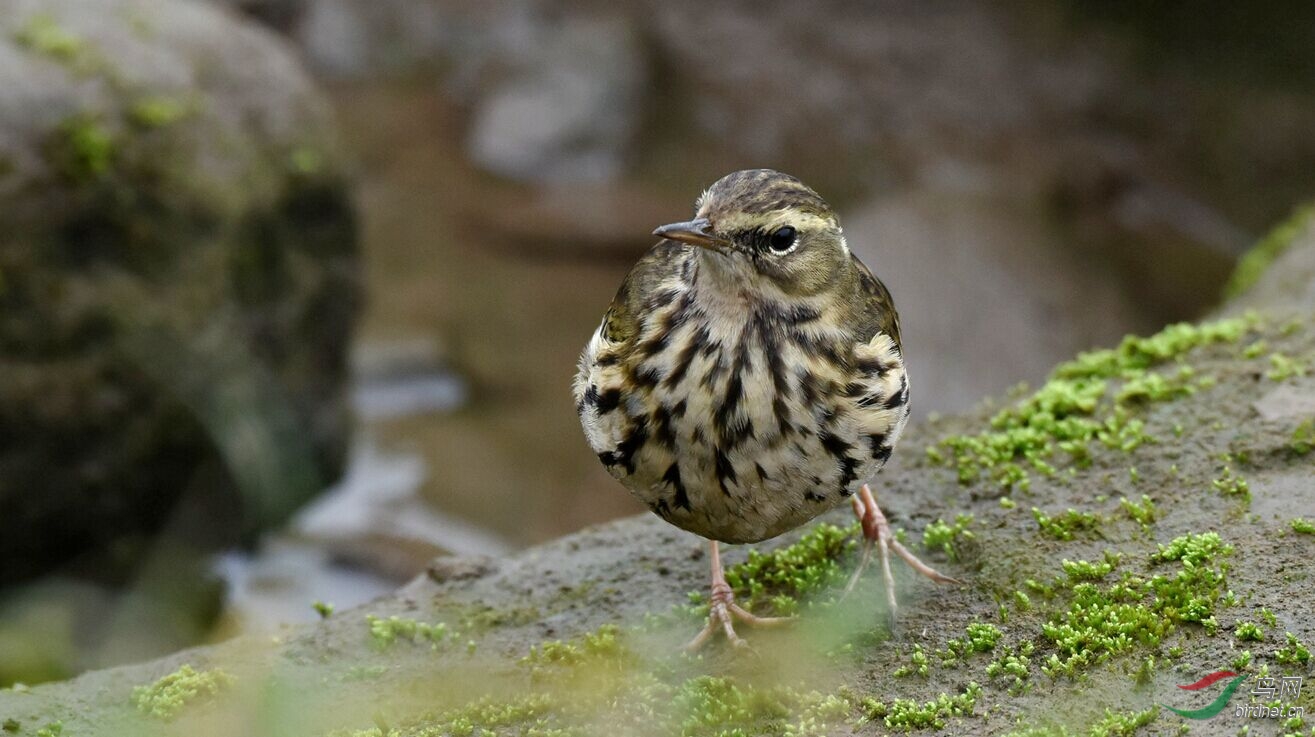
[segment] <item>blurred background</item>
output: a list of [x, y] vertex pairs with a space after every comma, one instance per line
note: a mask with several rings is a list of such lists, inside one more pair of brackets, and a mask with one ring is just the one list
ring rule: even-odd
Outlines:
[[578, 353], [655, 226], [688, 217], [698, 192], [729, 170], [767, 166], [797, 174], [838, 207], [851, 245], [890, 287], [901, 310], [918, 414], [961, 411], [1081, 350], [1208, 311], [1235, 260], [1264, 230], [1315, 191], [1315, 6], [1296, 3], [917, 0], [713, 3], [678, 0], [5, 0], [0, 5], [0, 684], [34, 682], [315, 617], [314, 601], [350, 606], [397, 587], [439, 555], [500, 555], [640, 509], [605, 473], [581, 438], [568, 391]]

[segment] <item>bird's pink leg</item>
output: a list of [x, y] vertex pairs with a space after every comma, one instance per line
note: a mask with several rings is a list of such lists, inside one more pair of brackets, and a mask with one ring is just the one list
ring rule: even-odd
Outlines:
[[894, 580], [889, 566], [889, 552], [892, 550], [916, 571], [938, 583], [963, 583], [958, 580], [940, 573], [923, 562], [894, 538], [886, 518], [878, 506], [869, 486], [864, 484], [852, 500], [852, 507], [861, 524], [865, 540], [859, 564], [846, 587], [845, 594], [853, 589], [870, 560], [873, 546], [878, 549], [892, 623], [897, 611], [897, 603]]
[[698, 650], [720, 629], [724, 632], [729, 642], [735, 647], [743, 647], [748, 644], [734, 632], [733, 620], [738, 620], [752, 626], [775, 626], [788, 622], [792, 618], [778, 618], [760, 617], [749, 612], [735, 603], [732, 589], [726, 582], [720, 557], [718, 541], [712, 540], [710, 544], [711, 570], [711, 584], [710, 609], [707, 624], [699, 634], [685, 646], [685, 650], [691, 652]]

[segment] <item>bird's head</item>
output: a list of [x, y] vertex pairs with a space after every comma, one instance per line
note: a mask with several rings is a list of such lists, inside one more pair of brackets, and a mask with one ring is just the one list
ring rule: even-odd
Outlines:
[[790, 295], [813, 295], [835, 284], [842, 270], [849, 266], [850, 256], [838, 219], [828, 204], [813, 190], [792, 176], [768, 168], [734, 172], [718, 180], [697, 201], [695, 219], [656, 228], [654, 235], [700, 247], [713, 271], [738, 282], [740, 287], [773, 288]]

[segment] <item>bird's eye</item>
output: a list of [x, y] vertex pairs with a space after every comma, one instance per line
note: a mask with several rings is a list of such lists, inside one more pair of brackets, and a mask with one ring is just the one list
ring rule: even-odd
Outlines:
[[795, 243], [797, 235], [796, 229], [790, 226], [783, 226], [774, 231], [769, 237], [769, 245], [772, 250], [778, 252], [784, 252], [789, 250]]

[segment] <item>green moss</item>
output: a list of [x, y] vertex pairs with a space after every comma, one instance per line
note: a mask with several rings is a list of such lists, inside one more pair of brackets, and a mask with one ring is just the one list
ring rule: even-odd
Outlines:
[[1041, 668], [1051, 677], [1074, 676], [1087, 668], [1139, 646], [1157, 647], [1178, 624], [1192, 622], [1209, 628], [1214, 627], [1213, 610], [1223, 595], [1226, 563], [1222, 560], [1233, 552], [1214, 532], [1200, 535], [1185, 535], [1159, 548], [1149, 559], [1152, 566], [1178, 562], [1181, 568], [1174, 575], [1158, 574], [1144, 580], [1126, 572], [1120, 581], [1103, 588], [1087, 580], [1073, 584], [1068, 609], [1053, 614], [1042, 626], [1042, 635], [1055, 649]]
[[211, 698], [232, 685], [235, 681], [234, 677], [219, 669], [197, 671], [186, 663], [177, 670], [148, 685], [136, 687], [132, 692], [131, 701], [141, 713], [163, 720], [172, 720], [186, 705]]
[[1301, 377], [1307, 374], [1308, 368], [1304, 362], [1276, 352], [1270, 355], [1270, 370], [1265, 374], [1271, 380], [1280, 382], [1295, 377]]
[[1230, 663], [1231, 667], [1236, 671], [1243, 671], [1250, 665], [1252, 658], [1252, 653], [1248, 650], [1242, 650]]
[[1085, 512], [1079, 512], [1071, 508], [1060, 514], [1053, 517], [1047, 515], [1038, 508], [1033, 507], [1032, 512], [1041, 532], [1053, 538], [1060, 540], [1072, 540], [1077, 532], [1095, 530], [1099, 525], [1099, 517], [1093, 513]]
[[929, 550], [939, 550], [945, 553], [951, 561], [959, 561], [959, 555], [956, 546], [957, 542], [974, 539], [974, 534], [966, 528], [973, 522], [973, 516], [969, 514], [958, 514], [953, 525], [949, 525], [939, 518], [935, 522], [928, 525], [923, 534], [923, 546]]
[[1043, 664], [1042, 671], [1052, 677], [1073, 676], [1089, 667], [1103, 662], [1138, 645], [1157, 646], [1172, 629], [1173, 624], [1146, 605], [1143, 593], [1134, 585], [1124, 582], [1103, 590], [1090, 582], [1074, 585], [1069, 608], [1042, 625], [1042, 635], [1056, 649]]
[[987, 676], [993, 679], [1013, 679], [1008, 688], [1009, 694], [1018, 695], [1026, 691], [1031, 672], [1031, 657], [1035, 651], [1034, 643], [1025, 640], [1017, 649], [1007, 649], [995, 660], [990, 663], [987, 668]]
[[328, 733], [325, 737], [401, 737], [401, 732], [396, 729], [376, 726], [371, 728], [354, 730], [335, 730]]
[[1249, 485], [1245, 478], [1233, 472], [1231, 467], [1225, 466], [1220, 477], [1213, 480], [1212, 485], [1216, 490], [1226, 495], [1241, 497], [1245, 503], [1249, 504], [1251, 500]]
[[1119, 556], [1107, 550], [1103, 561], [1096, 563], [1089, 562], [1084, 560], [1072, 561], [1065, 559], [1061, 561], [1061, 565], [1067, 577], [1071, 582], [1092, 581], [1099, 581], [1112, 572], [1118, 563]]
[[324, 156], [317, 149], [307, 146], [301, 146], [293, 150], [289, 157], [290, 168], [295, 173], [303, 175], [312, 175], [320, 172], [324, 167]]
[[1298, 455], [1305, 455], [1311, 452], [1315, 447], [1315, 420], [1307, 420], [1298, 425], [1294, 430], [1288, 445], [1289, 449]]
[[151, 129], [163, 127], [173, 124], [193, 114], [194, 108], [185, 101], [172, 96], [152, 95], [138, 100], [131, 105], [128, 111], [128, 117], [129, 121], [140, 128]]
[[743, 607], [753, 609], [769, 604], [777, 614], [791, 615], [797, 610], [800, 599], [810, 594], [839, 583], [845, 576], [838, 560], [855, 545], [854, 534], [856, 526], [847, 529], [820, 523], [793, 544], [765, 552], [755, 549], [750, 550], [746, 561], [726, 569], [726, 579]]
[[1189, 366], [1184, 365], [1179, 367], [1176, 373], [1168, 376], [1154, 372], [1134, 373], [1128, 378], [1115, 396], [1115, 401], [1123, 404], [1169, 401], [1194, 394], [1197, 388], [1190, 383], [1195, 371]]
[[1156, 707], [1138, 712], [1114, 712], [1106, 709], [1104, 716], [1085, 729], [1073, 730], [1066, 726], [1059, 724], [1029, 727], [1009, 733], [1006, 737], [1130, 737], [1143, 727], [1153, 723], [1159, 714]]
[[[859, 701], [845, 687], [831, 693], [777, 686], [761, 686], [724, 676], [700, 675], [669, 683], [646, 670], [632, 668], [603, 674], [583, 683], [565, 683], [559, 677], [539, 684], [547, 691], [519, 694], [509, 698], [489, 698], [423, 718], [417, 724], [404, 726], [398, 732], [421, 737], [463, 737], [511, 734], [539, 737], [594, 734], [600, 725], [607, 725], [608, 733], [680, 735], [684, 737], [748, 737], [754, 735], [781, 737], [824, 737], [836, 733], [838, 726], [859, 718]], [[594, 661], [574, 671], [577, 676], [598, 676]], [[595, 725], [594, 731], [580, 725]]]
[[923, 702], [907, 699], [895, 699], [884, 713], [883, 722], [887, 728], [902, 731], [912, 731], [916, 729], [945, 729], [950, 718], [971, 715], [976, 704], [981, 695], [982, 689], [977, 683], [971, 682], [963, 692], [954, 696], [942, 693], [931, 701]]
[[989, 430], [973, 435], [957, 435], [944, 438], [937, 447], [927, 449], [932, 462], [953, 463], [961, 483], [970, 484], [984, 477], [1004, 487], [1029, 488], [1031, 472], [1053, 475], [1061, 451], [1077, 467], [1089, 465], [1095, 443], [1127, 453], [1154, 439], [1145, 433], [1143, 420], [1135, 416], [1146, 403], [1168, 401], [1194, 393], [1203, 381], [1193, 383], [1194, 370], [1185, 364], [1165, 373], [1152, 371], [1153, 367], [1182, 357], [1201, 346], [1238, 341], [1254, 323], [1254, 318], [1244, 317], [1192, 325], [1185, 323], [1170, 326], [1148, 338], [1129, 336], [1116, 348], [1085, 353], [1057, 367], [1045, 385], [991, 417]]
[[1235, 625], [1234, 634], [1235, 638], [1240, 641], [1259, 641], [1263, 639], [1262, 629], [1254, 623], [1248, 622], [1239, 622]]
[[1020, 591], [1016, 591], [1013, 593], [1014, 603], [1016, 608], [1021, 611], [1030, 611], [1032, 607], [1032, 603], [1030, 597], [1024, 592]]
[[38, 14], [31, 17], [14, 35], [14, 40], [22, 47], [63, 63], [71, 63], [76, 61], [86, 52], [87, 46], [85, 41], [79, 36], [63, 28], [50, 15]]
[[1161, 574], [1152, 577], [1147, 584], [1156, 597], [1155, 610], [1175, 621], [1200, 623], [1210, 629], [1215, 626], [1213, 618], [1214, 605], [1224, 596], [1226, 573], [1229, 567], [1224, 559], [1232, 554], [1233, 547], [1223, 543], [1217, 533], [1205, 533], [1197, 535], [1190, 534], [1179, 537], [1167, 545], [1160, 545], [1158, 552], [1151, 557], [1153, 563], [1180, 562], [1183, 568], [1171, 577]]
[[1301, 534], [1315, 535], [1315, 522], [1298, 517], [1291, 520], [1290, 525], [1294, 532]]
[[687, 737], [698, 735], [747, 734], [748, 726], [766, 720], [784, 719], [789, 713], [783, 704], [764, 697], [770, 695], [757, 689], [739, 687], [732, 679], [707, 676], [700, 676], [687, 681], [679, 687], [673, 700], [676, 712], [687, 715], [679, 724], [677, 734]]
[[530, 653], [520, 660], [520, 664], [538, 672], [555, 667], [574, 667], [588, 663], [595, 667], [603, 663], [622, 664], [631, 660], [632, 655], [624, 644], [621, 631], [617, 626], [608, 624], [568, 642], [558, 640], [545, 642], [531, 648]]
[[1139, 686], [1146, 686], [1152, 682], [1155, 670], [1156, 660], [1153, 655], [1147, 655], [1142, 661], [1134, 677], [1134, 683]]
[[947, 641], [946, 648], [937, 651], [937, 655], [941, 660], [942, 665], [949, 667], [957, 664], [964, 658], [974, 653], [981, 653], [993, 650], [1004, 634], [995, 626], [988, 623], [970, 623], [966, 629], [966, 635], [961, 638], [953, 638]]
[[64, 728], [63, 722], [58, 720], [47, 724], [37, 729], [35, 735], [37, 737], [59, 737], [63, 734]]
[[400, 640], [416, 643], [428, 642], [436, 650], [450, 635], [446, 624], [441, 622], [432, 624], [394, 615], [386, 618], [381, 618], [374, 615], [365, 615], [372, 644], [376, 649], [385, 650]]
[[109, 173], [115, 161], [117, 145], [115, 136], [96, 115], [80, 114], [67, 119], [58, 126], [48, 143], [47, 154], [53, 167], [63, 175], [77, 183], [102, 177]]
[[1154, 722], [1159, 713], [1157, 708], [1153, 707], [1144, 711], [1136, 712], [1115, 713], [1107, 710], [1106, 715], [1088, 730], [1088, 737], [1127, 737], [1134, 734], [1140, 728]]
[[929, 675], [929, 659], [920, 645], [915, 645], [914, 650], [910, 656], [910, 663], [896, 669], [892, 674], [897, 677], [905, 677], [916, 674], [925, 678]]
[[6, 732], [15, 733], [21, 730], [21, 724], [18, 720], [11, 718], [6, 718], [3, 723], [0, 723], [0, 729]]
[[1302, 233], [1315, 211], [1315, 207], [1306, 206], [1299, 209], [1286, 220], [1275, 227], [1258, 243], [1240, 259], [1224, 289], [1224, 300], [1231, 300], [1249, 291], [1273, 262], [1287, 250], [1295, 239]]
[[1262, 620], [1266, 625], [1272, 628], [1277, 627], [1278, 625], [1276, 617], [1270, 609], [1262, 608], [1259, 613]]
[[1120, 508], [1126, 515], [1146, 528], [1153, 524], [1159, 516], [1159, 512], [1150, 496], [1143, 494], [1139, 502], [1133, 502], [1126, 498], [1120, 498]]
[[[418, 737], [479, 737], [503, 733], [508, 728], [520, 725], [535, 725], [553, 705], [551, 698], [541, 694], [529, 694], [502, 701], [489, 698], [443, 713], [431, 723], [411, 733]], [[384, 737], [392, 737], [395, 731], [389, 730]], [[523, 734], [536, 734], [528, 731]]]
[[322, 619], [328, 619], [334, 612], [335, 608], [333, 604], [320, 601], [315, 601], [311, 606]]
[[1309, 649], [1302, 644], [1294, 634], [1285, 631], [1286, 646], [1274, 653], [1276, 659], [1280, 664], [1303, 665], [1311, 661], [1311, 655]]

